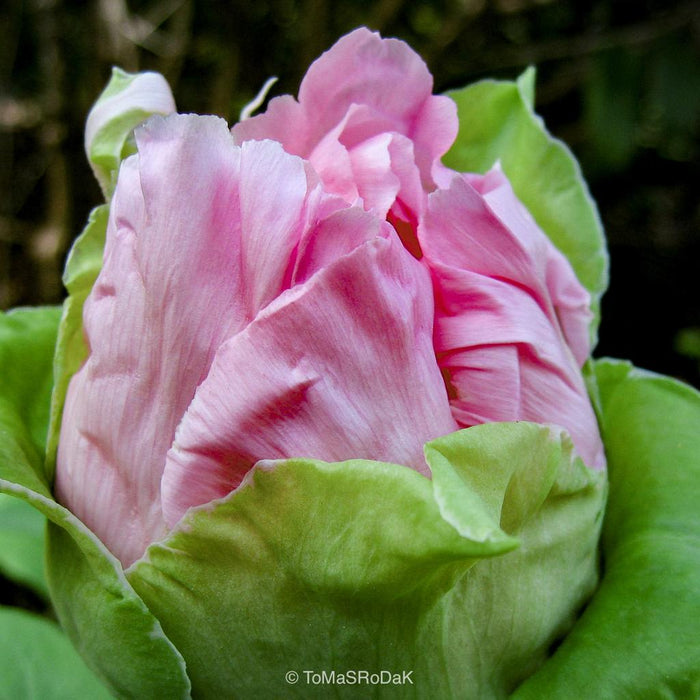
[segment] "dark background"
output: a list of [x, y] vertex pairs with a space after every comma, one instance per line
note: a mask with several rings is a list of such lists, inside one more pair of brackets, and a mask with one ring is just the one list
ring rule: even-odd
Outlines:
[[382, 0], [373, 3], [331, 2], [324, 0], [239, 0], [234, 2], [179, 0], [98, 0], [89, 3], [65, 0], [4, 0], [0, 14], [0, 307], [59, 302], [63, 294], [60, 278], [65, 253], [101, 196], [82, 153], [83, 120], [116, 64], [130, 71], [154, 68], [168, 77], [181, 112], [218, 113], [232, 121], [270, 75], [281, 77], [272, 93], [295, 92], [308, 64], [340, 36], [360, 24], [406, 40], [427, 60], [439, 92], [486, 76], [513, 79], [530, 63], [538, 66], [537, 109], [553, 133], [566, 141], [578, 156], [599, 206], [610, 245], [612, 284], [604, 300], [601, 341], [595, 354], [629, 358], [640, 366], [700, 384], [700, 224], [698, 147], [700, 126], [700, 2], [544, 0]]

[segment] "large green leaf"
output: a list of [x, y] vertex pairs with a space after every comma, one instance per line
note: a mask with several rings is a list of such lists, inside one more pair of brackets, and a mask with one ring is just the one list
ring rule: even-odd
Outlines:
[[447, 165], [459, 171], [486, 172], [498, 162], [512, 184], [514, 191], [552, 241], [569, 259], [580, 281], [591, 294], [594, 317], [590, 335], [595, 342], [600, 313], [600, 297], [607, 287], [608, 275], [608, 261], [602, 224], [577, 162], [567, 146], [550, 135], [533, 109], [534, 69], [529, 69], [516, 82], [485, 80], [448, 94], [457, 102], [460, 127], [456, 142], [444, 159]]
[[700, 698], [700, 485], [700, 393], [672, 379], [636, 370], [626, 363], [599, 361], [596, 365], [603, 419], [602, 426], [609, 464], [610, 494], [603, 535], [605, 571], [600, 587], [584, 615], [550, 661], [514, 695], [520, 699], [591, 697], [614, 700], [621, 698]]
[[[531, 423], [481, 425], [432, 442], [425, 451], [434, 473], [432, 482], [406, 467], [358, 460], [336, 464], [297, 459], [257, 468], [242, 487], [224, 499], [189, 512], [180, 527], [127, 570], [127, 576], [186, 659], [195, 694], [200, 697], [328, 697], [329, 686], [310, 683], [305, 671], [411, 672], [412, 683], [400, 687], [400, 697], [448, 697], [457, 691], [463, 697], [502, 696], [545, 659], [549, 645], [570, 626], [573, 615], [596, 585], [597, 544], [605, 491], [604, 479], [573, 459], [570, 441], [558, 432]], [[395, 686], [360, 687], [335, 685], [335, 697], [397, 695]], [[300, 675], [298, 683], [290, 685], [285, 678], [289, 670]]]
[[48, 482], [44, 473], [43, 460], [49, 411], [49, 401], [52, 384], [52, 361], [60, 310], [54, 307], [30, 308], [0, 314], [0, 477], [19, 483], [49, 496]]
[[74, 700], [78, 698], [89, 698], [93, 700], [105, 700], [112, 697], [87, 668], [68, 640], [55, 623], [18, 609], [0, 608], [0, 697], [4, 700]]
[[28, 586], [43, 597], [48, 599], [48, 592], [44, 570], [44, 537], [46, 521], [42, 514], [25, 502], [4, 494], [0, 494], [0, 573], [12, 580]]

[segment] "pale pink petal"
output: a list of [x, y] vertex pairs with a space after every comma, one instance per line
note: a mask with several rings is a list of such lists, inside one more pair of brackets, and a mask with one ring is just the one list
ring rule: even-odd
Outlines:
[[584, 363], [591, 351], [589, 329], [592, 316], [590, 295], [577, 278], [568, 260], [553, 244], [538, 226], [525, 206], [519, 201], [506, 177], [499, 169], [495, 169], [481, 179], [480, 185], [476, 185], [476, 178], [472, 179], [472, 184], [478, 187], [491, 210], [507, 228], [517, 233], [518, 238], [525, 244], [530, 246], [532, 256], [538, 256], [543, 259], [546, 269], [544, 278], [545, 284], [568, 344], [580, 366]]
[[435, 169], [439, 168], [440, 158], [447, 153], [457, 137], [459, 126], [456, 103], [450, 98], [446, 96], [433, 96], [424, 102], [422, 109], [415, 123], [415, 127], [411, 136], [416, 146], [416, 161], [423, 178], [424, 186], [430, 190], [433, 180], [432, 176]]
[[316, 146], [302, 156], [307, 158], [320, 177], [326, 190], [342, 197], [349, 203], [354, 204], [359, 200], [359, 194], [353, 171], [350, 155], [344, 145], [340, 144], [339, 137], [342, 128], [342, 124], [335, 129], [327, 133]]
[[[425, 63], [406, 43], [395, 39], [385, 39], [365, 28], [359, 28], [338, 40], [334, 46], [311, 65], [300, 86], [298, 99], [317, 139], [341, 121], [351, 105], [366, 105], [393, 122], [395, 132], [413, 134], [416, 120], [422, 111], [424, 102], [432, 93], [433, 81]], [[381, 130], [388, 130], [386, 124]]]
[[223, 345], [180, 426], [163, 475], [163, 502], [167, 523], [173, 526], [188, 508], [230, 493], [258, 460], [301, 456], [333, 461], [358, 457], [406, 464], [424, 473], [428, 471], [422, 452], [424, 442], [456, 429], [432, 346], [432, 297], [427, 272], [391, 237], [371, 240], [272, 302], [246, 329]]
[[238, 154], [224, 121], [214, 118], [174, 116], [154, 119], [136, 133], [140, 154], [124, 162], [112, 203], [103, 268], [84, 309], [84, 327], [90, 350], [88, 361], [72, 380], [67, 397], [58, 456], [56, 487], [58, 499], [83, 520], [126, 565], [141, 555], [147, 544], [166, 532], [160, 505], [160, 480], [165, 458], [176, 428], [199, 383], [205, 377], [219, 344], [242, 324], [245, 312], [235, 272], [241, 252], [229, 224], [237, 207]]
[[446, 153], [456, 137], [458, 126], [456, 106], [450, 98], [432, 95], [433, 79], [424, 61], [403, 41], [383, 38], [365, 28], [360, 28], [345, 36], [311, 65], [300, 86], [298, 103], [288, 96], [271, 101], [266, 113], [246, 120], [234, 126], [232, 132], [237, 143], [252, 139], [272, 138], [282, 143], [288, 152], [308, 158], [319, 171], [331, 191], [340, 193], [349, 192], [347, 160], [340, 155], [340, 147], [351, 150], [363, 142], [383, 134], [403, 135], [412, 142], [421, 183], [428, 190], [433, 189], [432, 170], [437, 160]]
[[[490, 421], [528, 420], [562, 425], [569, 431], [581, 456], [591, 467], [604, 467], [603, 450], [597, 424], [577, 361], [567, 343], [551, 298], [548, 282], [550, 247], [544, 235], [519, 208], [503, 216], [503, 203], [489, 200], [487, 195], [502, 186], [500, 173], [491, 173], [484, 178], [473, 176], [453, 178], [450, 188], [430, 194], [427, 213], [420, 229], [420, 241], [434, 282], [436, 306], [434, 345], [448, 389], [454, 417], [462, 427]], [[576, 280], [569, 268], [572, 285]]]
[[309, 149], [310, 140], [307, 133], [308, 126], [302, 108], [292, 96], [287, 95], [274, 98], [270, 101], [265, 112], [237, 123], [231, 130], [235, 143], [240, 144], [248, 140], [260, 140], [271, 139], [282, 143], [288, 152], [295, 155], [305, 155]]
[[389, 149], [393, 138], [391, 134], [382, 133], [365, 141], [349, 151], [349, 155], [352, 166], [353, 179], [366, 210], [371, 211], [384, 218], [392, 207], [400, 190], [401, 184], [398, 176], [393, 171], [391, 154]]
[[[288, 271], [292, 263], [291, 259], [306, 223], [306, 196], [309, 189], [303, 160], [288, 156], [277, 143], [269, 141], [251, 141], [241, 145], [241, 172], [239, 190], [240, 217], [231, 217], [231, 226], [240, 226], [238, 230], [231, 229], [230, 234], [241, 239], [240, 283], [242, 292], [247, 299], [247, 320], [250, 320], [288, 285]], [[232, 268], [229, 274], [236, 274], [236, 268]]]
[[326, 214], [306, 227], [299, 242], [290, 286], [300, 284], [308, 280], [317, 272], [336, 260], [350, 253], [362, 244], [377, 237], [387, 237], [391, 231], [388, 225], [380, 219], [369, 215], [359, 207], [346, 207]]
[[252, 142], [236, 147], [226, 124], [218, 118], [176, 115], [151, 119], [136, 134], [139, 154], [124, 162], [111, 208], [103, 268], [85, 306], [84, 325], [91, 355], [71, 383], [66, 403], [57, 467], [57, 492], [60, 500], [84, 520], [126, 565], [142, 554], [147, 544], [166, 532], [160, 505], [160, 479], [177, 426], [223, 341], [240, 330], [290, 283], [300, 265], [309, 275], [315, 266], [359, 242], [346, 236], [345, 248], [327, 234], [320, 236], [313, 253], [298, 261], [306, 229], [332, 230], [324, 221], [348, 204], [324, 193], [305, 164], [273, 142]]

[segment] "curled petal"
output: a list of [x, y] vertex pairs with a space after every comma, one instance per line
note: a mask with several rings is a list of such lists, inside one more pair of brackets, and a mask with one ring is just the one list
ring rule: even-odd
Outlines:
[[514, 198], [501, 173], [495, 171], [485, 176], [457, 176], [448, 188], [430, 194], [427, 213], [420, 230], [420, 242], [432, 274], [436, 301], [435, 350], [448, 387], [453, 414], [462, 427], [485, 422], [523, 420], [562, 425], [569, 431], [580, 455], [590, 466], [602, 468], [605, 462], [599, 431], [577, 360], [567, 342], [560, 316], [573, 320], [570, 331], [583, 316], [562, 314], [561, 290], [572, 290], [576, 299], [584, 296], [570, 267], [559, 265], [552, 284], [552, 265], [560, 262], [544, 234], [536, 226], [522, 206], [514, 207]]
[[[395, 39], [384, 39], [364, 27], [345, 36], [311, 65], [300, 86], [298, 102], [288, 95], [272, 100], [266, 113], [237, 124], [232, 130], [237, 143], [252, 139], [271, 138], [282, 143], [287, 151], [309, 159], [332, 191], [347, 194], [348, 201], [353, 201], [354, 191], [347, 157], [340, 154], [343, 149], [350, 153], [368, 140], [385, 134], [402, 136], [412, 141], [414, 162], [419, 174], [418, 182], [428, 189], [433, 189], [432, 172], [436, 162], [449, 148], [456, 137], [458, 125], [455, 105], [450, 98], [432, 95], [433, 81], [426, 64], [406, 43]], [[392, 179], [382, 199], [386, 199], [396, 183]], [[359, 153], [354, 155], [353, 170], [357, 173]], [[377, 205], [375, 196], [365, 206], [369, 209]], [[371, 150], [369, 156], [376, 157], [376, 151]], [[404, 176], [398, 179], [404, 184]]]

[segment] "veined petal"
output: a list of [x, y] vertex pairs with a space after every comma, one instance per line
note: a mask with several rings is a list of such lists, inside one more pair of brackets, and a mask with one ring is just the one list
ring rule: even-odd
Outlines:
[[[569, 431], [580, 455], [590, 466], [602, 468], [605, 463], [602, 444], [595, 417], [576, 358], [567, 344], [550, 288], [551, 262], [557, 260], [547, 239], [522, 208], [515, 207], [498, 171], [483, 176], [454, 177], [449, 188], [429, 195], [428, 210], [419, 230], [420, 242], [432, 274], [436, 301], [435, 350], [446, 381], [455, 420], [464, 427], [484, 422], [522, 420], [561, 425]], [[556, 272], [569, 275], [567, 284], [576, 285], [572, 270], [561, 267]]]
[[[147, 545], [166, 531], [160, 506], [160, 483], [167, 453], [180, 420], [209, 369], [219, 345], [242, 328], [290, 283], [302, 234], [308, 227], [323, 227], [322, 221], [347, 203], [324, 194], [301, 160], [285, 153], [279, 144], [268, 141], [235, 146], [225, 121], [212, 117], [174, 115], [150, 120], [135, 133], [139, 152], [123, 164], [111, 209], [103, 268], [85, 306], [84, 327], [91, 355], [71, 383], [66, 402], [58, 460], [56, 488], [60, 500], [76, 513], [126, 565], [141, 555]], [[315, 257], [307, 255], [306, 268], [343, 252], [327, 235], [316, 246]]]
[[347, 183], [341, 187], [348, 175], [346, 158], [339, 158], [337, 173], [332, 167], [340, 146], [350, 150], [367, 140], [384, 133], [401, 134], [412, 141], [421, 182], [428, 190], [433, 188], [432, 169], [436, 160], [446, 153], [457, 135], [458, 125], [456, 105], [450, 98], [432, 95], [433, 79], [424, 61], [405, 43], [396, 39], [385, 39], [365, 28], [360, 28], [343, 37], [311, 65], [300, 86], [297, 103], [290, 95], [272, 100], [266, 113], [247, 119], [233, 127], [232, 132], [237, 143], [252, 139], [271, 138], [280, 141], [288, 152], [310, 159], [324, 174], [323, 179], [333, 192], [348, 190]]
[[393, 236], [371, 240], [280, 297], [265, 309], [248, 327], [221, 347], [206, 380], [202, 383], [177, 432], [163, 476], [163, 505], [167, 524], [174, 525], [188, 508], [226, 495], [239, 484], [248, 470], [259, 460], [303, 456], [333, 461], [359, 457], [407, 464], [424, 473], [428, 470], [422, 452], [425, 441], [456, 429], [432, 346], [432, 299], [428, 275]]
[[569, 261], [553, 244], [537, 225], [532, 216], [516, 196], [506, 176], [497, 168], [482, 177], [472, 177], [471, 182], [479, 189], [492, 213], [511, 231], [516, 232], [519, 240], [544, 261], [546, 271], [543, 280], [568, 344], [581, 367], [590, 354], [589, 326], [593, 315], [591, 308], [591, 296], [579, 281]]
[[91, 355], [73, 379], [67, 397], [58, 454], [56, 489], [58, 497], [96, 533], [125, 564], [141, 555], [148, 543], [165, 533], [160, 504], [160, 481], [164, 460], [178, 423], [222, 340], [240, 326], [244, 317], [235, 269], [241, 256], [230, 226], [231, 212], [236, 208], [239, 156], [223, 119], [173, 116], [152, 120], [136, 134], [140, 153], [123, 164], [114, 198], [108, 227], [104, 265], [84, 309], [84, 327]]

